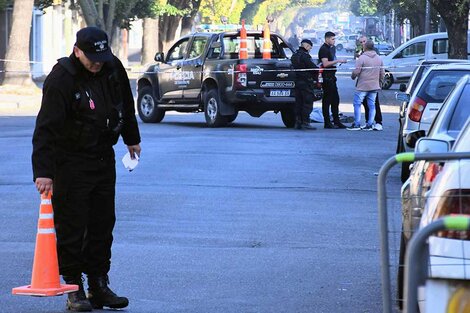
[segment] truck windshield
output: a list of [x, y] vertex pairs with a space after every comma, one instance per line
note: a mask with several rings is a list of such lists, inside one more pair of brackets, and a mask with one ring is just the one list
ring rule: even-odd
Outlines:
[[[247, 42], [248, 58], [262, 58], [263, 44], [263, 38], [261, 35], [257, 36], [252, 36], [248, 35]], [[238, 59], [240, 40], [240, 36], [229, 36], [223, 38], [225, 50], [225, 54], [227, 58], [234, 59]], [[276, 42], [276, 37], [271, 36], [271, 58], [285, 58], [285, 54], [279, 50], [279, 42]]]

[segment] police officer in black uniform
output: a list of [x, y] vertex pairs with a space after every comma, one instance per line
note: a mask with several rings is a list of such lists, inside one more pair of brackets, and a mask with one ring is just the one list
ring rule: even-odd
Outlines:
[[[322, 73], [323, 82], [322, 83], [323, 92], [322, 107], [322, 111], [324, 119], [324, 128], [331, 129], [346, 128], [346, 126], [341, 123], [339, 116], [339, 96], [337, 87], [336, 68], [336, 64], [341, 63], [345, 63], [348, 61], [344, 59], [336, 59], [335, 38], [335, 34], [329, 31], [325, 33], [325, 43], [319, 48], [318, 57], [324, 69]], [[330, 105], [334, 123], [332, 124], [330, 120]]]
[[315, 85], [318, 81], [318, 68], [312, 60], [309, 52], [312, 48], [313, 44], [309, 39], [303, 39], [298, 50], [292, 55], [291, 59], [292, 65], [295, 70], [296, 77], [295, 88], [295, 97], [296, 101], [295, 106], [295, 114], [296, 118], [295, 125], [295, 129], [308, 129], [315, 130], [316, 128], [310, 125], [310, 114], [312, 110], [314, 98], [313, 91]]
[[[128, 77], [122, 64], [112, 53], [108, 45], [108, 38], [105, 32], [95, 27], [86, 27], [77, 32], [76, 41], [72, 54], [66, 58], [59, 59], [44, 83], [41, 108], [38, 114], [33, 139], [32, 164], [35, 184], [40, 193], [48, 193], [53, 191], [52, 199], [57, 240], [59, 270], [66, 283], [79, 285], [79, 291], [68, 294], [66, 308], [75, 311], [90, 311], [94, 308], [122, 308], [128, 306], [128, 299], [116, 295], [109, 287], [108, 273], [110, 269], [111, 249], [113, 238], [112, 232], [115, 222], [115, 184], [116, 180], [114, 146], [121, 134], [132, 159], [140, 155], [140, 134], [135, 116], [134, 103]], [[82, 272], [88, 276], [88, 297], [85, 293], [82, 281]]]

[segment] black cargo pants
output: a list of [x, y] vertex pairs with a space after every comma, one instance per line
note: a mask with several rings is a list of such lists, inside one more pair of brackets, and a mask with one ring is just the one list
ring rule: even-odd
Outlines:
[[322, 111], [324, 119], [324, 123], [327, 124], [331, 123], [330, 118], [330, 105], [331, 107], [331, 112], [333, 116], [334, 121], [335, 125], [340, 123], [339, 114], [339, 100], [340, 102], [336, 80], [336, 76], [331, 78], [323, 78], [322, 89], [323, 87]]
[[54, 211], [54, 217], [57, 239], [57, 248], [60, 274], [64, 276], [75, 276], [84, 273], [95, 276], [107, 274], [110, 268], [111, 250], [113, 238], [112, 233], [115, 223], [115, 187], [116, 177], [114, 156], [105, 158], [81, 159], [77, 160], [67, 159], [58, 164], [53, 185], [53, 195], [52, 200]]
[[308, 84], [301, 82], [297, 82], [295, 89], [295, 110], [296, 122], [301, 123], [310, 123], [310, 115], [312, 111], [313, 107], [313, 95], [312, 91], [308, 86]]

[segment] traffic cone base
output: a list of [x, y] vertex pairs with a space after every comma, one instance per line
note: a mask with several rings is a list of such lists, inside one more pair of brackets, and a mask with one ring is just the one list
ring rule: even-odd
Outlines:
[[43, 297], [52, 296], [56, 296], [71, 292], [78, 291], [78, 285], [73, 285], [61, 284], [56, 288], [34, 288], [30, 285], [18, 287], [12, 289], [12, 294], [17, 295], [42, 296]]
[[51, 200], [51, 195], [49, 192], [48, 196], [41, 195], [41, 201], [38, 224], [38, 230], [36, 240], [31, 285], [13, 288], [11, 292], [15, 295], [48, 296], [55, 296], [78, 290], [78, 285], [64, 285], [60, 284], [57, 253], [56, 246], [56, 240], [53, 217], [53, 210]]

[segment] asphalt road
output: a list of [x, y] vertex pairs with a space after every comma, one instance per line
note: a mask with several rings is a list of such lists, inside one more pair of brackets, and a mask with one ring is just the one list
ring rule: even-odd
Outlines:
[[[379, 254], [379, 241], [376, 174], [385, 160], [394, 155], [397, 130], [397, 107], [393, 100], [393, 90], [381, 93], [384, 112], [384, 132], [352, 132], [341, 130], [298, 131], [284, 128], [279, 115], [268, 113], [257, 119], [241, 113], [232, 126], [218, 129], [205, 128], [203, 114], [168, 114], [161, 124], [140, 124], [143, 150], [139, 166], [132, 172], [127, 172], [119, 161], [126, 151], [121, 141], [116, 147], [117, 161], [117, 220], [110, 278], [112, 287], [117, 293], [130, 297], [130, 306], [124, 311], [137, 313], [172, 312], [230, 313], [271, 312], [380, 312], [382, 308]], [[39, 197], [33, 186], [30, 159], [34, 116], [13, 117], [1, 116], [0, 121], [0, 205], [1, 222], [0, 243], [0, 313], [43, 313], [65, 312], [65, 297], [42, 298], [11, 295], [11, 288], [30, 283], [39, 204]], [[342, 111], [350, 115], [353, 83], [346, 75], [339, 80], [342, 100]], [[389, 188], [393, 194], [400, 188], [398, 170], [392, 170], [389, 179]]]

